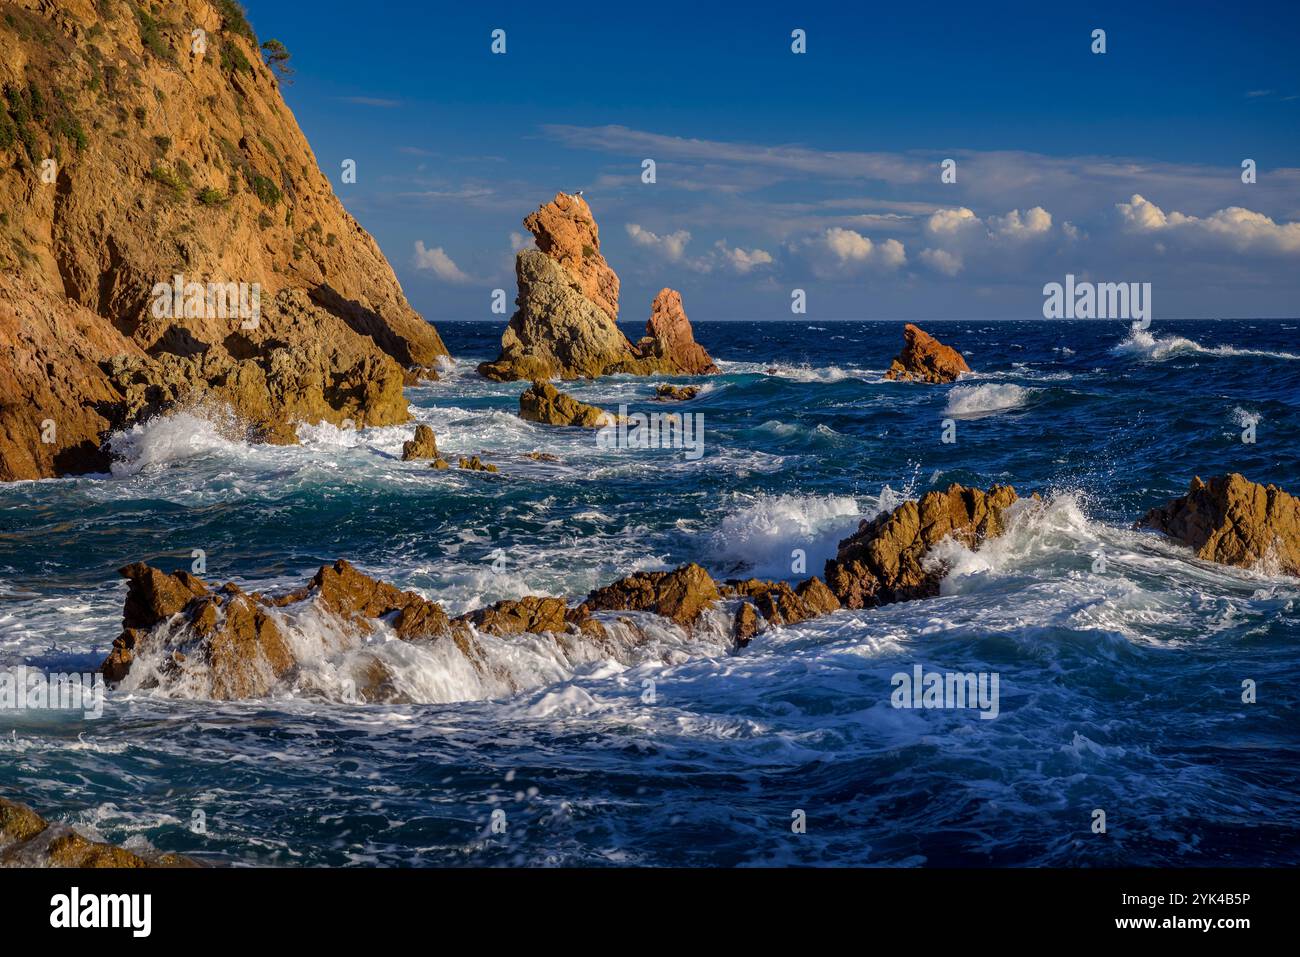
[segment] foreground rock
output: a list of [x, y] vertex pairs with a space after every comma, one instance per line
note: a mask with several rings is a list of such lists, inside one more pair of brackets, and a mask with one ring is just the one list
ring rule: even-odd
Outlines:
[[517, 309], [503, 334], [500, 357], [477, 367], [481, 375], [494, 380], [591, 378], [611, 374], [707, 374], [718, 369], [694, 338], [677, 292], [665, 289], [656, 297], [644, 336], [635, 347], [618, 328], [618, 279], [600, 252], [598, 228], [584, 199], [561, 193], [523, 221], [533, 234], [538, 248], [520, 251], [516, 258]]
[[857, 533], [839, 543], [836, 559], [826, 561], [825, 581], [842, 606], [858, 610], [888, 603], [937, 596], [946, 568], [924, 562], [932, 548], [948, 537], [972, 549], [1005, 530], [1006, 511], [1018, 498], [1011, 486], [993, 486], [987, 492], [954, 484], [946, 490], [929, 492], [918, 501], [907, 501], [889, 513], [861, 522]]
[[180, 855], [164, 853], [146, 857], [107, 843], [92, 841], [65, 824], [52, 824], [26, 805], [0, 797], [0, 866], [14, 867], [128, 868], [177, 867], [195, 867], [197, 863]]
[[404, 442], [402, 450], [402, 460], [406, 461], [415, 460], [436, 460], [440, 457], [434, 432], [430, 426], [424, 423], [417, 425], [413, 439]]
[[[182, 408], [229, 409], [251, 439], [296, 442], [296, 423], [392, 424], [408, 420], [400, 389], [408, 367], [432, 368], [447, 351], [437, 333], [410, 307], [385, 257], [361, 225], [341, 206], [260, 55], [255, 34], [234, 3], [174, 0], [144, 28], [138, 4], [27, 0], [7, 5], [0, 26], [0, 83], [7, 95], [0, 113], [0, 433], [0, 480], [28, 479], [107, 469], [104, 436], [145, 416]], [[43, 185], [38, 176], [43, 158], [57, 157], [57, 180]], [[192, 30], [207, 32], [206, 56], [191, 55]], [[164, 292], [180, 277], [181, 305]], [[260, 291], [256, 313], [239, 308], [252, 305], [254, 285]]]
[[[382, 620], [398, 640], [413, 642], [449, 642], [480, 672], [489, 667], [476, 637], [483, 633], [501, 637], [549, 633], [605, 640], [608, 634], [586, 604], [570, 607], [564, 599], [533, 595], [499, 602], [451, 619], [440, 604], [364, 574], [344, 559], [321, 567], [306, 586], [274, 597], [245, 592], [231, 583], [217, 589], [186, 572], [166, 573], [140, 562], [119, 570], [129, 583], [123, 614], [123, 631], [100, 670], [114, 686], [130, 679], [130, 688], [180, 688], [189, 696], [225, 700], [263, 697], [291, 683], [300, 666], [284, 615], [310, 606], [332, 623], [326, 629], [347, 648], [375, 632]], [[357, 691], [363, 700], [380, 700], [390, 683], [379, 667]]]
[[[437, 602], [368, 577], [343, 559], [322, 567], [305, 587], [274, 597], [246, 593], [231, 583], [217, 589], [185, 572], [167, 574], [139, 562], [120, 571], [129, 580], [121, 634], [101, 669], [110, 682], [137, 688], [181, 686], [192, 696], [218, 699], [260, 697], [292, 682], [299, 667], [287, 614], [302, 614], [309, 606], [333, 622], [326, 630], [347, 646], [375, 632], [381, 620], [400, 641], [449, 642], [480, 674], [494, 674], [479, 636], [549, 635], [600, 642], [603, 649], [636, 645], [648, 637], [637, 621], [617, 616], [618, 641], [596, 613], [633, 612], [656, 614], [698, 638], [706, 616], [726, 601], [732, 640], [741, 648], [764, 628], [798, 624], [844, 607], [855, 609], [937, 595], [945, 568], [932, 560], [931, 549], [949, 537], [973, 549], [1005, 530], [1007, 509], [1018, 499], [1012, 488], [998, 485], [986, 492], [955, 485], [862, 523], [857, 533], [841, 542], [836, 559], [827, 562], [825, 582], [813, 576], [798, 585], [753, 579], [717, 583], [701, 565], [690, 563], [669, 571], [636, 572], [595, 590], [575, 606], [558, 597], [532, 596], [498, 602], [451, 619]], [[362, 700], [392, 700], [391, 678], [377, 662], [358, 691]], [[509, 675], [498, 675], [503, 686], [514, 687]]]
[[467, 457], [460, 457], [458, 464], [459, 469], [495, 473], [499, 471], [496, 465], [489, 463], [484, 463], [478, 455]]
[[1211, 478], [1207, 484], [1198, 477], [1193, 478], [1188, 494], [1150, 511], [1138, 524], [1155, 529], [1191, 547], [1200, 559], [1246, 568], [1256, 568], [1265, 572], [1300, 576], [1300, 499], [1275, 486], [1253, 483], [1237, 472]]
[[885, 374], [885, 379], [942, 383], [955, 381], [960, 375], [971, 371], [961, 354], [955, 349], [942, 343], [913, 324], [909, 323], [904, 326], [905, 346]]
[[549, 382], [539, 380], [533, 382], [530, 388], [521, 394], [519, 416], [526, 420], [550, 425], [600, 428], [614, 421], [613, 416], [597, 407], [583, 403], [559, 391]]

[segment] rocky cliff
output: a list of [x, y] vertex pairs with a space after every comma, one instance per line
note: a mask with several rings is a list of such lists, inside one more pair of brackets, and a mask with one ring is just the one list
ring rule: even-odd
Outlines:
[[297, 421], [387, 425], [407, 419], [401, 384], [447, 352], [438, 334], [410, 306], [376, 242], [343, 208], [280, 94], [277, 76], [262, 60], [256, 36], [235, 0], [175, 0], [166, 4], [139, 4], [125, 0], [19, 0], [0, 4], [0, 331], [0, 479], [9, 480], [102, 469], [107, 461], [99, 446], [106, 430], [179, 404], [211, 400], [232, 407], [253, 438], [292, 443]]

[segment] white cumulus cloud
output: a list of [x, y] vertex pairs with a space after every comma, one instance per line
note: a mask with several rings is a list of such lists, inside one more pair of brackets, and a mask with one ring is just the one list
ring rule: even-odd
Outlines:
[[430, 249], [426, 247], [422, 240], [417, 240], [415, 244], [414, 264], [417, 269], [430, 271], [444, 281], [454, 283], [465, 283], [471, 281], [470, 277], [460, 269], [445, 251], [440, 246]]
[[925, 249], [920, 254], [920, 259], [928, 266], [938, 272], [951, 277], [956, 275], [963, 269], [963, 261], [960, 254], [941, 249]]
[[937, 210], [926, 220], [925, 228], [932, 236], [955, 236], [970, 226], [979, 225], [981, 221], [971, 209], [963, 207]]
[[1015, 239], [1028, 239], [1043, 235], [1050, 231], [1052, 224], [1051, 214], [1039, 205], [1026, 210], [1012, 210], [1003, 216], [989, 216], [988, 223], [990, 234], [998, 238]]
[[1126, 228], [1133, 232], [1180, 236], [1217, 245], [1224, 245], [1240, 251], [1251, 250], [1286, 253], [1300, 253], [1300, 222], [1278, 223], [1267, 215], [1238, 206], [1227, 207], [1202, 218], [1173, 211], [1168, 213], [1138, 194], [1134, 194], [1128, 203], [1117, 203], [1116, 207]]
[[723, 240], [716, 242], [715, 247], [725, 263], [738, 273], [745, 274], [760, 266], [772, 264], [773, 258], [769, 252], [759, 248], [748, 250], [737, 247], [731, 247]]
[[630, 223], [625, 226], [628, 236], [638, 245], [657, 251], [667, 259], [675, 261], [682, 259], [687, 244], [691, 238], [691, 233], [685, 230], [680, 230], [661, 236], [634, 223]]

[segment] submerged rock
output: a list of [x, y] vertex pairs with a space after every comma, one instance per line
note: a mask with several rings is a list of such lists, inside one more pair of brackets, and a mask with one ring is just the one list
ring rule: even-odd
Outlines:
[[618, 314], [618, 278], [600, 253], [598, 231], [588, 205], [580, 198], [561, 193], [523, 221], [536, 240], [537, 249], [522, 250], [516, 257], [517, 309], [503, 334], [500, 357], [477, 367], [481, 375], [494, 380], [591, 378], [611, 374], [702, 374], [719, 371], [705, 352], [695, 341], [678, 293], [664, 289], [655, 300], [644, 337], [635, 347], [615, 325]]
[[597, 407], [583, 403], [557, 390], [551, 383], [539, 380], [533, 382], [530, 388], [521, 394], [519, 416], [526, 420], [551, 425], [599, 428], [614, 421], [614, 417]]
[[1198, 477], [1193, 478], [1188, 494], [1150, 511], [1138, 524], [1155, 529], [1191, 547], [1199, 558], [1223, 564], [1300, 576], [1300, 499], [1273, 485], [1252, 483], [1238, 472], [1211, 478], [1207, 484]]
[[700, 391], [698, 386], [678, 386], [670, 384], [661, 384], [656, 387], [655, 401], [687, 401], [697, 397]]
[[836, 559], [826, 561], [825, 578], [829, 589], [843, 606], [852, 609], [867, 608], [893, 602], [936, 596], [946, 568], [924, 562], [931, 548], [949, 537], [972, 549], [1005, 530], [1005, 512], [1018, 498], [1011, 486], [993, 486], [987, 492], [954, 484], [946, 490], [929, 492], [918, 501], [907, 501], [890, 512], [861, 522], [857, 532], [839, 543]]
[[402, 450], [402, 460], [436, 460], [440, 457], [434, 432], [431, 427], [422, 423], [417, 426], [413, 439], [404, 442]]
[[147, 857], [107, 843], [91, 840], [67, 825], [51, 823], [26, 805], [0, 797], [0, 866], [33, 867], [111, 868], [189, 867], [199, 866], [188, 858], [172, 853], [153, 854]]
[[886, 379], [945, 383], [954, 381], [963, 373], [971, 371], [961, 354], [955, 349], [942, 343], [913, 324], [909, 323], [904, 326], [905, 347], [884, 375]]

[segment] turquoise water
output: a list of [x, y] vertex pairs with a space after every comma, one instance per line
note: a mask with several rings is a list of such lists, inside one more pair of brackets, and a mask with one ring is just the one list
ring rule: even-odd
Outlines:
[[[699, 561], [715, 574], [790, 578], [795, 548], [814, 574], [863, 517], [948, 483], [1010, 483], [1047, 501], [978, 554], [954, 550], [941, 598], [831, 616], [763, 634], [740, 653], [709, 627], [691, 638], [663, 628], [645, 647], [617, 656], [540, 637], [487, 643], [514, 688], [485, 685], [449, 658], [376, 635], [363, 649], [335, 647], [310, 617], [297, 621], [304, 667], [268, 700], [216, 704], [174, 690], [110, 692], [104, 717], [0, 712], [0, 791], [115, 841], [149, 844], [225, 864], [517, 864], [1244, 865], [1300, 862], [1300, 729], [1295, 682], [1300, 651], [1300, 582], [1197, 562], [1187, 550], [1130, 526], [1146, 509], [1185, 491], [1191, 476], [1233, 471], [1300, 492], [1300, 321], [1160, 323], [1144, 334], [1110, 322], [941, 323], [931, 330], [964, 352], [977, 374], [951, 387], [883, 382], [902, 335], [900, 323], [697, 323], [697, 335], [724, 369], [706, 380], [609, 378], [567, 389], [585, 402], [650, 412], [653, 382], [697, 382], [704, 393], [676, 410], [704, 414], [705, 453], [597, 449], [592, 433], [535, 426], [515, 416], [520, 385], [481, 381], [473, 365], [495, 355], [500, 330], [480, 323], [439, 324], [457, 361], [442, 382], [407, 390], [415, 419], [431, 424], [446, 458], [479, 453], [502, 470], [495, 477], [399, 461], [412, 425], [355, 432], [306, 427], [300, 447], [246, 446], [192, 415], [157, 421], [115, 437], [115, 474], [0, 486], [0, 665], [93, 671], [120, 629], [123, 563], [144, 559], [167, 570], [190, 567], [192, 549], [205, 551], [209, 578], [267, 591], [297, 585], [335, 557], [442, 602], [453, 613], [529, 592], [578, 596], [627, 572]], [[927, 670], [997, 672], [1001, 714], [891, 708], [891, 676], [921, 663]], [[404, 703], [349, 705], [339, 688], [368, 655], [382, 658], [398, 675]], [[1090, 832], [1094, 809], [1106, 810], [1107, 834]], [[1257, 682], [1259, 701], [1241, 703], [1244, 679]], [[940, 442], [943, 419], [955, 421], [957, 442]], [[807, 833], [791, 832], [793, 812], [805, 812]]]

